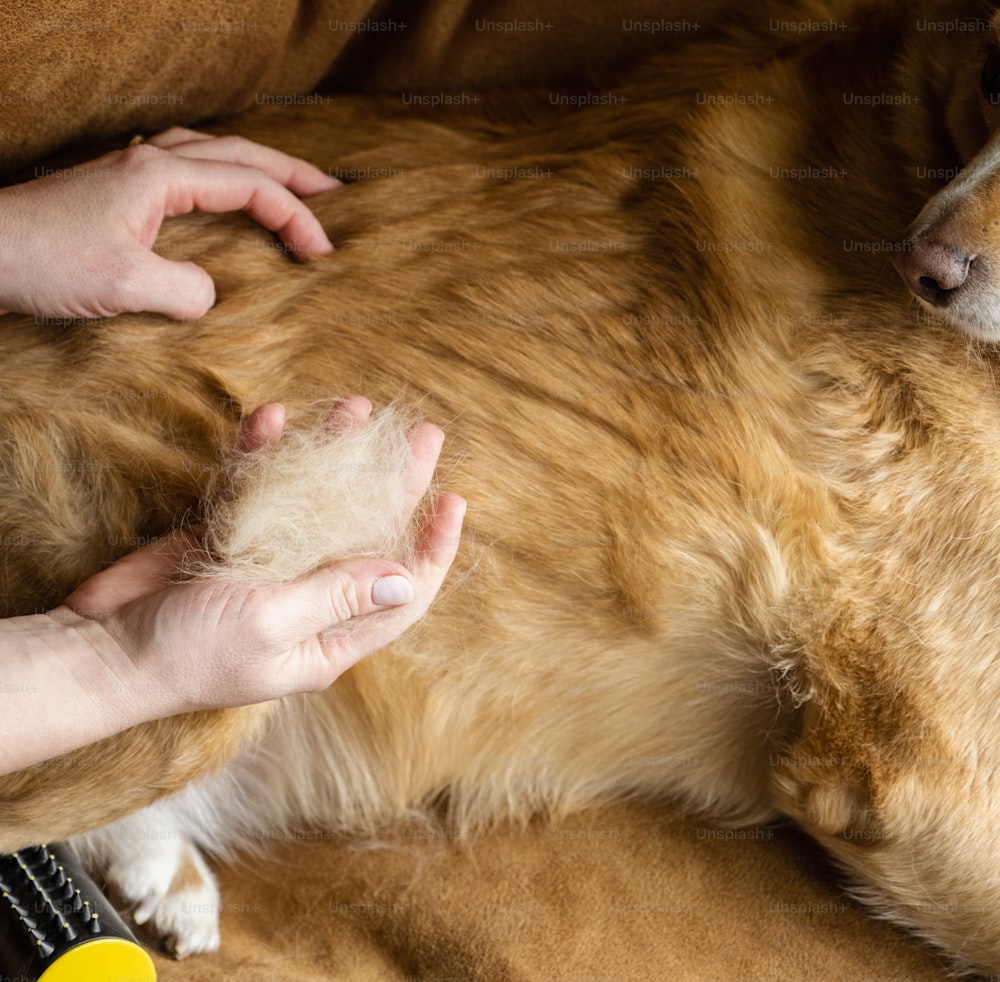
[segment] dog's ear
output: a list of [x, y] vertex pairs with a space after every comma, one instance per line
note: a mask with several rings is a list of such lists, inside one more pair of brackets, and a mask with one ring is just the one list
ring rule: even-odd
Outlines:
[[813, 834], [842, 837], [862, 844], [877, 841], [882, 837], [882, 827], [873, 805], [872, 768], [856, 754], [846, 754], [843, 742], [834, 736], [831, 714], [812, 700], [802, 709], [802, 732], [785, 750], [772, 755], [772, 790], [777, 806]]

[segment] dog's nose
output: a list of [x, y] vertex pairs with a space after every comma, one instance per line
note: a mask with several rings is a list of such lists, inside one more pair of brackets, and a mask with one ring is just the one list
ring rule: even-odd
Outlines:
[[936, 306], [943, 307], [949, 305], [968, 278], [970, 267], [975, 257], [967, 255], [964, 251], [942, 243], [921, 241], [917, 239], [907, 243], [908, 248], [893, 256], [893, 262], [912, 293]]

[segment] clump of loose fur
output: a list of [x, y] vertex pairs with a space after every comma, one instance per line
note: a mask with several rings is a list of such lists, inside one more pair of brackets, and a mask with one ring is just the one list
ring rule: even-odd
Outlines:
[[357, 556], [377, 556], [405, 562], [411, 547], [404, 507], [406, 474], [413, 455], [407, 437], [411, 422], [397, 407], [385, 408], [361, 426], [334, 407], [326, 409], [317, 421], [306, 427], [288, 427], [277, 444], [257, 451], [232, 453], [213, 482], [214, 491], [205, 505], [207, 541], [212, 560], [195, 564], [191, 575], [265, 584], [293, 581], [330, 562]]

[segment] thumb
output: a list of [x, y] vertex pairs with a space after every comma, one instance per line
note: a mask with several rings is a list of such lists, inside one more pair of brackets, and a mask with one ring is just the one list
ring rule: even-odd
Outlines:
[[142, 257], [136, 265], [134, 290], [128, 292], [125, 309], [134, 312], [142, 311], [160, 313], [177, 320], [192, 320], [203, 316], [215, 303], [215, 289], [213, 281], [206, 271], [192, 262], [168, 260], [148, 250], [142, 250]]
[[411, 574], [402, 566], [382, 560], [352, 559], [323, 568], [294, 583], [277, 588], [275, 599], [281, 610], [281, 621], [288, 629], [287, 643], [291, 646], [315, 635], [345, 624], [353, 618], [410, 603], [415, 596]]

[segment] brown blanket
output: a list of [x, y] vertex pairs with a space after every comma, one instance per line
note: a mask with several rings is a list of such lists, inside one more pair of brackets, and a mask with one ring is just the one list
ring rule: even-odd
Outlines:
[[499, 832], [470, 844], [425, 827], [405, 827], [376, 846], [325, 840], [321, 832], [271, 846], [269, 858], [222, 871], [222, 951], [179, 963], [156, 959], [162, 982], [330, 982], [516, 982], [619, 982], [663, 979], [708, 982], [871, 980], [939, 980], [946, 977], [941, 964], [917, 943], [849, 901], [811, 842], [790, 828], [723, 831], [683, 817], [672, 807], [634, 804], [582, 815], [557, 825]]
[[[14, 172], [69, 144], [119, 139], [247, 109], [257, 103], [312, 91], [322, 83], [342, 89], [405, 92], [572, 80], [588, 69], [625, 60], [705, 29], [708, 15], [731, 0], [704, 0], [696, 17], [657, 0], [631, 0], [625, 5], [552, 0], [542, 8], [515, 0], [432, 0], [425, 2], [354, 0], [212, 0], [194, 5], [183, 0], [150, 0], [138, 6], [130, 0], [27, 1], [0, 6], [0, 171]], [[661, 29], [641, 29], [656, 22]]]
[[[578, 816], [561, 825], [498, 832], [469, 844], [422, 826], [399, 829], [376, 846], [309, 835], [270, 845], [265, 857], [223, 869], [222, 952], [180, 964], [156, 960], [164, 982], [315, 980], [551, 980], [601, 982], [638, 979], [724, 980], [941, 979], [945, 973], [931, 953], [847, 900], [815, 846], [791, 829], [725, 833], [682, 817], [674, 807], [636, 804]], [[14, 172], [67, 145], [188, 124], [322, 84], [394, 91], [570, 79], [593, 67], [707, 32], [726, 0], [677, 7], [654, 0], [631, 0], [627, 6], [559, 0], [543, 10], [511, 0], [438, 0], [423, 4], [361, 0], [209, 2], [103, 0], [51, 3], [25, 1], [0, 10], [0, 170]], [[626, 22], [660, 21], [661, 30], [626, 28]], [[512, 30], [504, 25], [520, 20], [537, 26]]]

